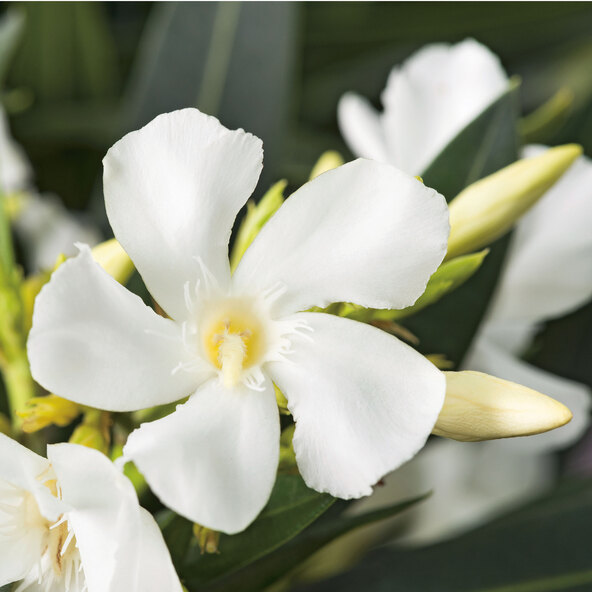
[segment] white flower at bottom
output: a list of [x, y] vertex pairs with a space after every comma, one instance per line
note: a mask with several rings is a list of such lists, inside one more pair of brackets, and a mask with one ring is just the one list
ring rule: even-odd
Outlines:
[[34, 378], [54, 393], [77, 402], [117, 411], [133, 410], [191, 397], [172, 414], [132, 432], [123, 452], [143, 473], [151, 487], [165, 504], [197, 523], [230, 534], [244, 529], [264, 507], [274, 483], [279, 453], [279, 420], [273, 382], [284, 392], [296, 423], [294, 446], [299, 468], [308, 486], [345, 498], [368, 495], [379, 478], [412, 457], [424, 444], [443, 404], [445, 377], [421, 355], [397, 339], [370, 326], [324, 314], [300, 312], [341, 300], [377, 308], [403, 308], [415, 302], [445, 254], [448, 234], [447, 208], [443, 196], [387, 164], [358, 160], [317, 177], [290, 196], [249, 247], [233, 276], [229, 273], [228, 242], [235, 216], [256, 186], [262, 163], [262, 142], [241, 130], [229, 131], [213, 118], [188, 109], [157, 117], [152, 123], [117, 142], [106, 155], [104, 182], [107, 210], [114, 233], [134, 262], [154, 298], [171, 318], [160, 317], [95, 265], [87, 248], [60, 267], [37, 300], [28, 349]]
[[8, 437], [0, 434], [0, 586], [20, 581], [14, 592], [112, 592], [181, 591], [181, 587], [160, 531], [150, 514], [140, 507], [133, 486], [107, 458], [97, 451], [73, 444], [48, 445], [48, 459], [39, 456]]

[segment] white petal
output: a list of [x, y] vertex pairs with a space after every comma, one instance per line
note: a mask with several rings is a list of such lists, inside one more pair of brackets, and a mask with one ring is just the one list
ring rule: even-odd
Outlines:
[[384, 162], [388, 162], [387, 148], [385, 143], [384, 132], [379, 115], [369, 102], [364, 98], [352, 93], [346, 93], [340, 100], [338, 104], [338, 120], [340, 131], [351, 150], [356, 156]]
[[[567, 172], [520, 221], [514, 233], [498, 288], [489, 315], [490, 319], [513, 321], [521, 320], [535, 322], [563, 315], [579, 307], [592, 297], [592, 186], [592, 161], [584, 156], [579, 158]], [[524, 156], [531, 157], [545, 150], [541, 147], [529, 147]]]
[[[33, 517], [21, 515], [21, 520], [16, 516], [4, 511], [1, 504], [17, 505], [28, 492], [32, 493], [35, 499], [30, 499], [29, 504], [35, 504], [38, 498], [45, 510], [49, 509], [50, 517], [57, 518], [56, 504], [52, 503], [50, 491], [37, 479], [49, 469], [48, 461], [29, 450], [4, 434], [0, 434], [0, 586], [22, 579], [38, 561], [43, 549], [45, 530], [42, 519], [38, 525]], [[35, 507], [30, 505], [22, 511], [36, 512]]]
[[223, 283], [229, 279], [228, 243], [234, 218], [256, 186], [262, 166], [262, 144], [259, 139], [241, 130], [229, 131], [214, 118], [205, 115], [194, 109], [185, 109], [159, 116], [141, 130], [128, 134], [109, 150], [104, 160], [104, 188], [107, 212], [116, 237], [130, 255], [151, 293], [171, 317], [181, 320], [187, 315], [182, 288], [187, 280], [193, 283], [198, 279], [199, 267], [195, 259], [199, 257], [218, 280]]
[[[45, 529], [29, 529], [26, 531], [19, 531], [13, 535], [6, 536], [0, 533], [0, 587], [17, 581], [23, 579], [38, 562], [43, 550]], [[0, 528], [4, 525], [0, 517]]]
[[400, 67], [392, 71], [382, 97], [385, 111], [383, 118], [385, 136], [389, 145], [391, 162], [411, 174], [421, 174], [454, 137], [507, 89], [508, 81], [498, 58], [485, 47], [470, 38], [455, 45], [438, 44], [428, 45], [413, 55]]
[[50, 466], [47, 460], [0, 432], [0, 480], [16, 487], [21, 490], [29, 491], [34, 496], [40, 511], [47, 519], [56, 519], [63, 510], [63, 505], [51, 494], [49, 489], [43, 484], [45, 480], [53, 478], [49, 472]]
[[208, 376], [205, 364], [190, 371], [174, 371], [178, 364], [198, 359], [184, 348], [180, 327], [172, 321], [159, 316], [136, 296], [119, 284], [94, 261], [88, 247], [84, 247], [78, 256], [63, 263], [37, 297], [28, 345], [28, 352], [33, 377], [49, 391], [79, 403], [116, 411], [135, 410], [178, 400], [191, 393]]
[[161, 534], [152, 517], [140, 507], [134, 488], [127, 478], [100, 452], [81, 446], [70, 444], [59, 444], [48, 447], [48, 456], [55, 470], [64, 501], [74, 508], [67, 514], [68, 522], [74, 532], [89, 590], [109, 592], [116, 590], [139, 592], [181, 591], [181, 587]]
[[164, 504], [193, 521], [213, 529], [231, 534], [241, 531], [253, 521], [267, 502], [275, 480], [279, 451], [279, 419], [273, 386], [267, 379], [262, 392], [251, 390], [241, 385], [231, 389], [224, 388], [217, 378], [207, 383], [183, 405], [178, 406], [174, 413], [160, 420], [143, 425], [130, 435], [124, 449], [124, 455], [135, 463], [146, 478], [150, 486]]
[[301, 313], [293, 317], [306, 322], [313, 330], [312, 342], [302, 337], [293, 339], [293, 351], [287, 361], [269, 364], [270, 375], [287, 398], [296, 423], [294, 447], [299, 468], [307, 484], [314, 489], [346, 499], [370, 494], [373, 486], [379, 479], [411, 458], [424, 444], [430, 434], [443, 404], [445, 385], [444, 375], [415, 350], [380, 330], [360, 323], [320, 313]]
[[443, 197], [417, 180], [386, 164], [360, 159], [323, 174], [306, 184], [291, 196], [262, 230], [244, 255], [233, 279], [244, 290], [267, 290], [281, 283], [287, 290], [275, 306], [278, 315], [304, 310], [314, 305], [325, 306], [332, 302], [345, 301], [377, 308], [403, 308], [412, 304], [423, 292], [429, 278], [439, 265], [446, 251], [449, 227], [447, 206]]
[[463, 364], [464, 368], [485, 372], [526, 386], [552, 397], [567, 406], [573, 412], [573, 419], [566, 425], [545, 433], [523, 438], [513, 438], [491, 443], [508, 454], [521, 453], [540, 453], [564, 448], [572, 444], [582, 436], [590, 421], [589, 417], [592, 400], [592, 394], [586, 386], [554, 375], [529, 364], [508, 353], [486, 338], [481, 338], [474, 343]]

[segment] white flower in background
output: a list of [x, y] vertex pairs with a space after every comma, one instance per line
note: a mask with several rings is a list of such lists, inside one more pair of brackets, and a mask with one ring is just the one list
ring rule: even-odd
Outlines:
[[69, 256], [74, 255], [77, 251], [74, 243], [83, 242], [92, 246], [100, 242], [101, 238], [100, 232], [89, 223], [83, 221], [81, 217], [67, 210], [57, 196], [46, 194], [26, 193], [19, 196], [18, 215], [14, 220], [14, 227], [23, 245], [27, 264], [31, 271], [35, 271], [51, 269], [55, 264], [57, 257], [62, 254]]
[[412, 175], [420, 175], [459, 132], [508, 89], [508, 79], [497, 57], [484, 46], [470, 38], [456, 45], [438, 44], [428, 45], [415, 53], [402, 64], [393, 69], [381, 97], [384, 111], [379, 114], [366, 99], [350, 92], [341, 98], [338, 108], [338, 120], [342, 135], [355, 155], [390, 163]]
[[20, 581], [14, 592], [143, 592], [182, 591], [162, 535], [151, 515], [139, 505], [133, 486], [107, 458], [97, 451], [74, 444], [48, 445], [48, 459], [41, 457], [4, 435], [0, 433], [0, 586]]
[[192, 108], [163, 115], [114, 144], [105, 158], [104, 186], [107, 212], [116, 237], [131, 257], [154, 298], [171, 318], [159, 316], [104, 272], [82, 246], [80, 255], [62, 265], [38, 297], [28, 349], [34, 378], [54, 393], [83, 404], [117, 411], [134, 410], [191, 397], [170, 416], [142, 426], [130, 435], [123, 454], [134, 461], [160, 499], [175, 511], [204, 526], [232, 534], [245, 528], [265, 505], [275, 480], [279, 446], [279, 420], [273, 382], [285, 393], [296, 424], [294, 446], [300, 471], [309, 486], [345, 498], [367, 496], [381, 477], [410, 458], [424, 445], [444, 401], [445, 377], [421, 355], [392, 336], [364, 324], [321, 313], [299, 312], [341, 300], [372, 307], [401, 308], [414, 303], [445, 254], [448, 232], [447, 208], [442, 196], [389, 165], [359, 160], [321, 175], [294, 193], [260, 232], [231, 277], [227, 249], [233, 221], [257, 183], [262, 166], [262, 141], [242, 130], [229, 131], [216, 120]]
[[19, 191], [24, 191], [30, 186], [32, 178], [32, 171], [23, 150], [14, 140], [11, 135], [7, 118], [3, 108], [0, 105], [0, 187], [3, 194], [7, 194]]
[[[450, 536], [486, 520], [544, 490], [553, 483], [556, 459], [549, 452], [571, 445], [582, 435], [589, 422], [590, 394], [588, 387], [543, 371], [519, 359], [542, 322], [569, 313], [592, 297], [592, 163], [582, 156], [563, 177], [517, 224], [491, 308], [462, 366], [488, 373], [548, 394], [570, 408], [574, 416], [569, 425], [532, 437], [469, 444], [441, 439], [429, 445], [413, 461], [386, 479], [387, 486], [378, 490], [373, 499], [358, 503], [357, 512], [391, 502], [395, 495], [413, 495], [433, 489], [433, 496], [407, 514], [411, 525], [407, 542], [424, 543]], [[456, 45], [433, 45], [425, 47], [392, 73], [383, 96], [384, 114], [377, 114], [365, 99], [346, 94], [339, 106], [339, 121], [342, 133], [354, 153], [392, 162], [414, 175], [423, 172], [440, 151], [472, 120], [505, 91], [508, 82], [497, 57], [472, 39]], [[541, 147], [527, 147], [524, 157], [532, 157], [543, 151]], [[432, 137], [431, 130], [440, 130]]]
[[33, 172], [24, 152], [11, 136], [5, 111], [0, 106], [0, 187], [3, 194], [14, 200], [15, 217], [13, 223], [17, 233], [22, 242], [28, 266], [33, 271], [52, 268], [59, 254], [73, 255], [75, 251], [74, 242], [83, 242], [93, 245], [101, 241], [100, 233], [89, 224], [84, 222], [66, 209], [56, 196], [36, 193], [32, 184]]

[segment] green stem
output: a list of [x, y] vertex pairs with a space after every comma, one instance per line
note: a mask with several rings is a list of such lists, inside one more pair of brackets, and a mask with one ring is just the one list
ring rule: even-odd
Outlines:
[[20, 427], [21, 421], [16, 412], [23, 409], [27, 401], [35, 396], [35, 385], [31, 375], [28, 360], [25, 351], [21, 351], [18, 356], [14, 357], [6, 364], [2, 368], [4, 381], [13, 422], [16, 427]]

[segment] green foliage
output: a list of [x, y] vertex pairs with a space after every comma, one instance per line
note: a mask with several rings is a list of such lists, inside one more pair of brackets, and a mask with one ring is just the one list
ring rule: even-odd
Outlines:
[[358, 527], [394, 516], [420, 501], [423, 497], [405, 501], [367, 514], [350, 517], [342, 515], [343, 503], [335, 506], [336, 512], [327, 512], [336, 500], [325, 494], [320, 494], [307, 488], [299, 476], [280, 474], [269, 502], [258, 519], [245, 531], [231, 537], [221, 535], [219, 547], [220, 553], [216, 555], [201, 555], [195, 543], [187, 549], [191, 536], [192, 525], [188, 521], [169, 515], [164, 524], [163, 532], [183, 582], [190, 592], [221, 592], [227, 590], [240, 590], [244, 592], [257, 592], [286, 574], [323, 546], [338, 537]]
[[[500, 169], [516, 160], [518, 156], [517, 133], [517, 99], [519, 84], [513, 83], [505, 93], [469, 125], [440, 153], [422, 176], [426, 185], [434, 187], [448, 198], [452, 198], [469, 184]], [[406, 325], [421, 341], [420, 348], [423, 352], [443, 354], [456, 364], [460, 364], [485, 312], [503, 262], [507, 243], [507, 236], [493, 244], [486, 260], [470, 280], [455, 291], [453, 296], [444, 297], [440, 301], [407, 320]]]
[[588, 544], [592, 523], [592, 480], [564, 484], [550, 495], [486, 526], [451, 541], [416, 550], [380, 550], [371, 554], [365, 561], [348, 573], [310, 587], [309, 592], [327, 590], [381, 592], [390, 590], [432, 592], [552, 592], [567, 590], [571, 592], [590, 590], [592, 585], [592, 567]]

